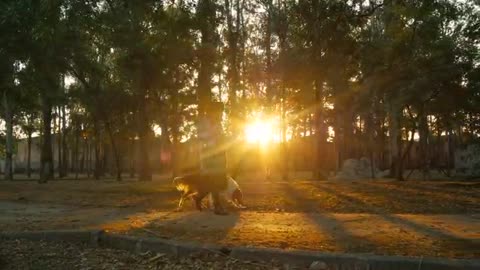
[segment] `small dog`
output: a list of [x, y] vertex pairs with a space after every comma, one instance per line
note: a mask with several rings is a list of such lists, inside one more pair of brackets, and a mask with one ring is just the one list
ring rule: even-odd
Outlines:
[[[224, 190], [220, 192], [220, 200], [224, 200], [228, 202], [234, 207], [238, 209], [244, 209], [248, 208], [244, 205], [243, 200], [243, 194], [238, 184], [231, 176], [227, 176], [227, 188]], [[208, 204], [209, 202], [209, 208], [212, 208], [213, 197], [211, 193], [209, 196]]]
[[220, 196], [224, 196], [230, 194], [231, 201], [243, 207], [243, 195], [234, 179], [224, 173], [208, 172], [197, 172], [173, 178], [173, 183], [177, 189], [182, 192], [177, 210], [181, 211], [185, 199], [189, 198], [193, 198], [196, 208], [200, 211], [202, 211], [202, 201], [209, 193], [211, 196], [211, 202], [213, 203], [214, 213], [218, 215], [223, 215], [227, 214], [220, 201]]

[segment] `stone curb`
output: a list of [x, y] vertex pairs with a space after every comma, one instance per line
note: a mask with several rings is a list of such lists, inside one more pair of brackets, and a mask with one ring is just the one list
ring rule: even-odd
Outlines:
[[20, 239], [52, 241], [61, 241], [118, 249], [139, 253], [147, 251], [169, 254], [181, 257], [200, 252], [213, 252], [225, 254], [233, 258], [254, 261], [269, 261], [273, 260], [283, 263], [287, 263], [299, 266], [310, 266], [315, 260], [323, 267], [315, 269], [336, 270], [410, 270], [414, 269], [427, 270], [480, 270], [480, 259], [468, 260], [402, 257], [400, 256], [380, 256], [374, 255], [322, 253], [311, 251], [271, 249], [267, 248], [260, 248], [238, 247], [229, 248], [213, 245], [206, 245], [191, 243], [186, 243], [160, 239], [135, 237], [111, 233], [100, 230], [63, 230], [61, 231], [6, 232], [0, 232], [0, 239]]

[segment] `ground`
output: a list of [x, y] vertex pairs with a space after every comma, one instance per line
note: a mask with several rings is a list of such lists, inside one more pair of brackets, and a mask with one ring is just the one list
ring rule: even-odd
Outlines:
[[179, 196], [167, 178], [157, 177], [151, 182], [138, 182], [130, 180], [119, 182], [111, 180], [61, 180], [42, 185], [29, 181], [0, 182], [0, 230], [19, 230], [100, 228], [120, 233], [217, 244], [316, 250], [327, 252], [344, 252], [454, 258], [480, 258], [480, 183], [460, 181], [415, 181], [399, 182], [391, 180], [327, 181], [311, 181], [298, 178], [287, 181], [266, 181], [262, 177], [246, 176], [237, 179], [243, 189], [248, 210], [233, 211], [227, 216], [215, 216], [210, 211], [197, 212], [189, 203], [183, 213], [173, 212]]
[[8, 241], [0, 242], [0, 269], [31, 270], [55, 270], [66, 269], [75, 270], [100, 269], [105, 270], [109, 269], [122, 270], [132, 269], [141, 270], [153, 269], [157, 270], [162, 269], [170, 270], [181, 269], [210, 269], [214, 270], [221, 269], [243, 269], [247, 270], [252, 269], [280, 269], [275, 262], [261, 263], [256, 263], [237, 260], [217, 254], [199, 253], [186, 258], [179, 259], [163, 254], [154, 254], [150, 253], [134, 254], [125, 251], [100, 248], [94, 248], [64, 243], [34, 242], [23, 240]]

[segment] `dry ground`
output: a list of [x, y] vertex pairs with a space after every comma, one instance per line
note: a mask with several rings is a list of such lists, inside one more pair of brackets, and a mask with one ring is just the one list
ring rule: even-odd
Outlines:
[[480, 258], [480, 182], [440, 181], [424, 182], [418, 181], [398, 182], [385, 180], [333, 181], [310, 181], [298, 179], [289, 181], [266, 181], [259, 177], [250, 176], [237, 179], [244, 191], [248, 209], [240, 212], [233, 211], [229, 216], [216, 216], [209, 212], [196, 212], [190, 205], [181, 213], [173, 213], [179, 195], [171, 185], [169, 180], [158, 177], [151, 182], [126, 181], [119, 183], [114, 181], [72, 180], [53, 181], [43, 186], [31, 181], [0, 182], [0, 230], [21, 230], [87, 228], [102, 228], [117, 232], [193, 241], [218, 243], [228, 245], [242, 245], [315, 250], [334, 252], [349, 252], [400, 255], [463, 258]]
[[150, 253], [138, 254], [132, 254], [126, 251], [107, 249], [93, 248], [65, 243], [56, 243], [34, 242], [23, 240], [13, 240], [9, 241], [0, 242], [0, 269], [3, 270], [58, 270], [62, 270], [66, 269], [75, 270], [121, 270], [125, 269], [148, 270], [153, 269], [157, 270], [164, 269], [169, 270], [182, 269], [210, 269], [215, 270], [226, 269], [230, 270], [239, 269], [280, 269], [275, 263], [269, 262], [255, 263], [236, 260], [216, 254], [199, 253], [186, 258], [179, 259], [163, 254], [154, 254]]

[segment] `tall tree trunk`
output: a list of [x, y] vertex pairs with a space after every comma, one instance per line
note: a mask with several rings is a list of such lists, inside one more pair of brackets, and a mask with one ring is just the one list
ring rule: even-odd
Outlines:
[[52, 106], [49, 98], [44, 95], [42, 98], [42, 117], [43, 121], [42, 126], [43, 140], [41, 152], [41, 159], [40, 176], [39, 183], [45, 183], [49, 180], [53, 179], [54, 175], [53, 153], [52, 146], [51, 130], [52, 114]]
[[304, 115], [302, 123], [303, 125], [302, 124], [302, 129], [303, 137], [306, 137], [307, 135], [307, 131], [309, 123], [308, 122], [308, 114], [307, 114], [305, 115]]
[[[408, 141], [408, 144], [405, 150], [402, 155], [398, 165], [400, 169], [399, 169], [402, 173], [403, 171], [404, 165], [406, 161], [410, 154], [410, 152], [414, 142], [414, 135], [417, 129], [413, 128], [412, 129], [410, 132], [410, 139], [408, 139], [408, 136], [406, 137]], [[405, 180], [403, 177], [403, 172], [400, 176], [401, 177], [397, 180]], [[408, 132], [407, 133], [408, 135]]]
[[284, 180], [288, 180], [289, 174], [289, 166], [287, 138], [287, 132], [286, 111], [286, 103], [285, 99], [286, 97], [285, 90], [285, 86], [282, 86], [282, 92], [281, 113], [281, 121], [282, 151], [282, 179]]
[[32, 137], [32, 133], [30, 130], [27, 134], [27, 177], [30, 178], [31, 178], [31, 153]]
[[87, 178], [90, 178], [91, 174], [91, 145], [90, 140], [86, 139], [86, 161], [85, 165], [87, 174]]
[[120, 157], [117, 149], [117, 145], [115, 141], [114, 135], [109, 122], [106, 119], [105, 123], [106, 127], [110, 140], [115, 161], [116, 173], [116, 179], [117, 181], [121, 181], [123, 179], [121, 178], [122, 170], [120, 161]]
[[66, 112], [65, 105], [62, 105], [61, 108], [62, 118], [61, 116], [62, 123], [62, 127], [61, 131], [62, 135], [62, 168], [61, 173], [62, 171], [62, 177], [63, 177], [67, 176], [68, 172], [68, 158], [67, 137], [66, 118]]
[[68, 169], [71, 174], [75, 173], [75, 166], [78, 164], [75, 164], [75, 158], [76, 160], [75, 151], [76, 151], [75, 146], [76, 135], [74, 133], [73, 138], [73, 145], [69, 146], [71, 147], [68, 147], [72, 149], [69, 154], [70, 154], [69, 159], [69, 167]]
[[[179, 131], [180, 122], [179, 115], [178, 107], [179, 103], [177, 91], [173, 91], [172, 96], [173, 113], [174, 111], [173, 121], [171, 129], [172, 137], [172, 152], [171, 150], [172, 156], [171, 154], [172, 167], [173, 177], [177, 176], [179, 172], [179, 136], [180, 136]], [[165, 128], [165, 133], [167, 141], [168, 139], [168, 135], [167, 131], [166, 124], [164, 124]]]
[[216, 39], [217, 18], [216, 14], [217, 10], [217, 5], [215, 1], [209, 0], [199, 0], [197, 6], [197, 14], [201, 38], [200, 55], [199, 59], [200, 67], [198, 77], [198, 87], [197, 91], [198, 105], [198, 125], [197, 129], [201, 138], [199, 155], [200, 165], [202, 169], [206, 162], [203, 158], [203, 148], [202, 148], [205, 138], [201, 135], [208, 132], [206, 123], [208, 122], [207, 113], [207, 108], [212, 99], [212, 76], [214, 71], [214, 67], [216, 55], [216, 50], [217, 46]]
[[353, 143], [355, 134], [354, 135], [353, 128], [353, 117], [352, 112], [350, 108], [351, 106], [349, 102], [348, 104], [350, 105], [347, 105], [343, 112], [342, 122], [343, 126], [343, 145], [342, 143], [343, 150], [342, 148], [343, 156], [343, 161], [347, 159], [357, 158], [355, 155], [356, 150], [357, 146]]
[[172, 130], [172, 139], [173, 137], [172, 144], [172, 152], [171, 150], [172, 156], [171, 154], [172, 167], [173, 175], [174, 177], [178, 175], [179, 171], [179, 133], [177, 129], [177, 127], [173, 127]]
[[401, 156], [401, 149], [400, 144], [401, 140], [400, 131], [401, 133], [400, 126], [400, 120], [402, 112], [398, 105], [394, 104], [389, 104], [389, 136], [390, 142], [389, 140], [390, 146], [390, 175], [398, 180], [403, 180], [403, 173], [399, 167], [399, 164]]
[[376, 126], [379, 137], [379, 165], [382, 169], [383, 171], [385, 168], [389, 168], [389, 163], [387, 166], [386, 159], [386, 153], [385, 155], [386, 149], [386, 145], [387, 143], [385, 131], [385, 116], [382, 112], [379, 117], [380, 120], [377, 126]]
[[313, 118], [315, 118], [311, 116], [313, 115], [309, 113], [308, 116], [308, 132], [309, 136], [312, 136], [313, 135], [313, 131], [315, 123], [312, 119]]
[[[239, 0], [235, 0], [236, 18], [235, 26], [233, 26], [233, 19], [231, 13], [233, 7], [230, 7], [229, 0], [225, 1], [227, 12], [228, 39], [229, 55], [229, 71], [228, 75], [230, 92], [229, 95], [230, 116], [233, 121], [232, 123], [232, 129], [234, 133], [239, 133], [240, 129], [239, 122], [242, 121], [241, 117], [242, 113], [240, 111], [241, 109], [238, 105], [237, 94], [241, 87], [240, 82], [240, 71], [244, 57], [241, 56], [242, 50], [244, 44], [240, 44], [243, 40], [241, 37], [241, 19], [243, 10], [241, 8]], [[242, 88], [242, 98], [245, 98], [245, 88]]]
[[[53, 120], [53, 133], [57, 142], [56, 147], [57, 145], [57, 168], [58, 178], [62, 178], [62, 136], [60, 133], [62, 126], [60, 114], [60, 108], [58, 107], [54, 107], [55, 116]], [[55, 159], [54, 157], [54, 161], [55, 163]]]
[[[271, 109], [273, 101], [274, 93], [272, 86], [271, 80], [272, 64], [272, 54], [271, 50], [272, 36], [272, 19], [273, 7], [272, 0], [268, 0], [266, 2], [267, 18], [266, 16], [265, 43], [266, 69], [266, 94], [267, 108]], [[271, 111], [268, 113], [272, 113]]]
[[79, 173], [84, 174], [86, 170], [87, 166], [88, 154], [88, 142], [86, 138], [81, 138], [79, 139], [83, 142], [81, 148], [82, 148], [82, 152], [80, 160], [79, 169]]
[[365, 126], [366, 135], [368, 138], [368, 153], [370, 161], [370, 171], [371, 175], [370, 175], [372, 179], [376, 178], [375, 171], [375, 139], [375, 134], [374, 129], [375, 131], [374, 122], [374, 105], [375, 99], [373, 99], [372, 102], [369, 113], [366, 117], [366, 128]]
[[447, 174], [450, 178], [451, 174], [451, 171], [454, 167], [454, 159], [453, 142], [453, 134], [452, 136], [453, 131], [450, 127], [448, 130], [447, 137]]
[[422, 174], [423, 180], [428, 180], [430, 176], [429, 165], [430, 167], [430, 162], [428, 150], [428, 140], [429, 132], [428, 125], [427, 112], [424, 104], [422, 104], [419, 110], [419, 126], [420, 160]]
[[[269, 118], [273, 113], [273, 108], [274, 90], [272, 86], [272, 49], [271, 51], [272, 43], [272, 33], [273, 7], [272, 0], [267, 0], [265, 6], [266, 4], [266, 21], [265, 38], [264, 42], [266, 62], [265, 65], [265, 74], [266, 96], [266, 105], [267, 111]], [[265, 161], [265, 177], [268, 181], [271, 177], [272, 161], [271, 149], [267, 148], [264, 153]]]
[[[342, 169], [342, 166], [345, 159], [345, 139], [344, 126], [345, 126], [343, 122], [344, 117], [343, 116], [344, 112], [340, 108], [335, 110], [335, 114], [334, 129], [335, 136], [334, 141], [335, 151], [337, 155], [336, 162], [336, 170], [338, 171]], [[338, 105], [338, 102], [334, 103]], [[336, 106], [339, 107], [341, 106]]]
[[107, 142], [103, 141], [102, 146], [102, 155], [101, 164], [102, 172], [102, 176], [106, 176], [108, 172], [109, 176], [113, 176], [113, 173], [111, 169], [110, 162], [110, 150], [109, 146]]
[[135, 139], [133, 138], [129, 140], [131, 141], [130, 145], [130, 176], [131, 178], [135, 177], [135, 168], [136, 158]]
[[282, 153], [281, 157], [282, 161], [282, 179], [287, 181], [288, 177], [289, 163], [288, 159], [287, 138], [286, 101], [286, 91], [287, 69], [287, 44], [288, 22], [286, 18], [287, 15], [283, 1], [278, 1], [278, 10], [282, 13], [278, 22], [279, 25], [277, 34], [279, 39], [279, 52], [281, 75], [280, 89], [281, 91], [281, 129], [282, 143], [281, 145], [282, 149]]
[[95, 180], [99, 180], [101, 175], [101, 166], [100, 147], [100, 138], [99, 125], [98, 120], [95, 119], [94, 122], [94, 170], [93, 172]]
[[[238, 20], [234, 30], [232, 14], [232, 7], [229, 0], [225, 0], [225, 9], [227, 21], [227, 32], [228, 54], [228, 66], [229, 96], [228, 103], [230, 110], [230, 115], [229, 113], [231, 129], [233, 133], [236, 133], [238, 128], [237, 124], [238, 120], [237, 96], [237, 92], [239, 89], [239, 71], [237, 62], [238, 58], [238, 50], [239, 24]], [[237, 19], [239, 19], [239, 14], [237, 14]], [[238, 0], [237, 1], [238, 6]]]
[[314, 171], [314, 178], [318, 180], [326, 178], [325, 165], [324, 167], [325, 162], [326, 138], [327, 134], [326, 127], [324, 120], [324, 96], [323, 81], [319, 79], [315, 79], [315, 109], [316, 107], [315, 116], [315, 133], [316, 149]]
[[76, 181], [78, 179], [79, 171], [79, 162], [78, 158], [79, 154], [79, 147], [80, 131], [77, 123], [76, 122], [74, 127], [75, 129], [75, 136], [74, 141], [75, 139], [74, 146], [74, 151], [72, 161], [73, 164], [72, 165], [73, 172], [75, 173], [75, 177]]
[[56, 125], [54, 133], [57, 138], [57, 166], [59, 178], [63, 178], [63, 174], [62, 170], [63, 168], [62, 155], [62, 138], [61, 129], [62, 131], [61, 122], [61, 114], [60, 107], [56, 107], [56, 118], [55, 123], [58, 119], [58, 124]]
[[140, 181], [152, 181], [152, 174], [151, 170], [149, 154], [150, 144], [150, 132], [151, 132], [147, 116], [146, 107], [145, 109], [146, 103], [144, 97], [141, 97], [141, 104], [139, 107], [138, 115], [139, 119], [139, 128], [138, 132], [139, 142], [140, 158], [139, 171], [138, 176]]
[[200, 117], [204, 117], [208, 104], [212, 98], [211, 90], [212, 86], [211, 80], [214, 69], [215, 50], [216, 48], [215, 44], [216, 14], [216, 5], [215, 1], [209, 0], [199, 0], [197, 7], [197, 15], [200, 19], [199, 23], [201, 38], [201, 46], [200, 50], [201, 52], [199, 60], [200, 64], [200, 68], [198, 78], [198, 88], [197, 93], [199, 105], [198, 109]]
[[4, 90], [3, 101], [4, 111], [5, 115], [6, 137], [6, 146], [5, 153], [6, 155], [4, 173], [5, 180], [13, 180], [13, 116], [11, 100], [9, 100], [9, 96], [7, 94], [7, 90]]

